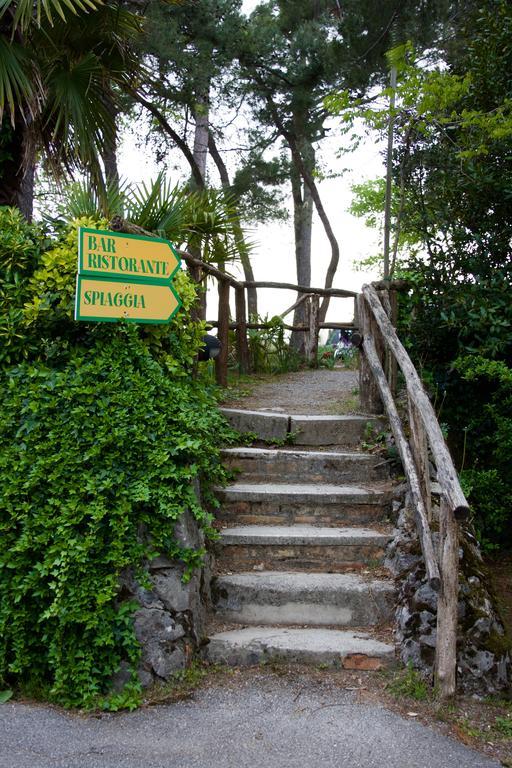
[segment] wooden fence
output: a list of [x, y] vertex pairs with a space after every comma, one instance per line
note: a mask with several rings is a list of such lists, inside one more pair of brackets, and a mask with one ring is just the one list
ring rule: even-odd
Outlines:
[[[360, 373], [360, 385], [361, 399], [364, 409], [373, 413], [380, 413], [383, 407], [388, 417], [407, 478], [428, 579], [432, 587], [438, 592], [437, 635], [435, 674], [441, 697], [446, 698], [454, 695], [456, 686], [457, 617], [459, 582], [458, 520], [465, 519], [469, 513], [469, 508], [433, 408], [414, 366], [398, 337], [390, 317], [396, 304], [392, 292], [377, 291], [375, 286], [365, 285], [357, 301], [359, 330], [355, 340], [361, 350]], [[431, 500], [430, 459], [435, 466], [440, 492], [439, 527], [439, 546], [436, 554], [432, 541], [433, 514]], [[396, 365], [402, 370], [407, 394], [408, 428], [404, 426], [395, 401]], [[406, 428], [411, 440], [406, 440]]]
[[[305, 332], [305, 357], [308, 362], [316, 364], [319, 334], [321, 329], [355, 329], [354, 323], [321, 323], [319, 317], [320, 297], [336, 297], [357, 299], [357, 294], [351, 291], [335, 288], [325, 289], [268, 281], [247, 282], [238, 280], [214, 266], [203, 262], [184, 251], [179, 251], [179, 255], [186, 264], [193, 279], [200, 284], [208, 274], [217, 280], [218, 294], [218, 319], [207, 321], [209, 325], [217, 328], [217, 335], [221, 345], [220, 353], [215, 362], [217, 383], [222, 386], [226, 386], [228, 377], [228, 342], [230, 329], [235, 331], [237, 363], [241, 373], [249, 373], [251, 366], [248, 336], [248, 330], [269, 328], [269, 324], [248, 320], [247, 311], [246, 290], [250, 288], [289, 290], [303, 295], [279, 317], [283, 318], [301, 304], [305, 304], [306, 324], [298, 326], [282, 323], [285, 330]], [[231, 289], [235, 297], [235, 319], [231, 318], [230, 307]]]

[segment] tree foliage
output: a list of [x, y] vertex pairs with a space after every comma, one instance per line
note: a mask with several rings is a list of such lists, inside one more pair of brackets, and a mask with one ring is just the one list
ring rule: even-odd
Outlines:
[[[512, 87], [509, 72], [512, 66], [512, 13], [508, 2], [489, 0], [469, 5], [465, 13], [455, 16], [453, 34], [444, 44], [444, 66], [425, 66], [409, 44], [393, 49], [389, 58], [399, 69], [396, 114], [396, 143], [394, 156], [395, 236], [399, 228], [403, 248], [399, 274], [408, 278], [412, 289], [402, 302], [401, 332], [442, 407], [441, 416], [449, 428], [449, 440], [466, 478], [470, 502], [474, 505], [477, 525], [487, 546], [509, 544], [511, 484], [508, 466], [512, 457], [509, 376], [512, 359], [512, 184]], [[345, 117], [348, 125], [355, 116], [363, 116], [372, 127], [385, 130], [390, 111], [376, 103], [352, 102], [348, 93], [334, 95], [329, 105]], [[371, 215], [376, 212], [377, 198], [367, 194], [358, 198], [359, 210]]]

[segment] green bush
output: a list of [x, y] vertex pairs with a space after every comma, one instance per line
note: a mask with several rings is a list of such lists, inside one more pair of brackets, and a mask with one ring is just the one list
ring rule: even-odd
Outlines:
[[461, 460], [463, 466], [462, 477], [470, 502], [475, 514], [475, 524], [482, 544], [488, 549], [510, 546], [512, 542], [512, 477], [510, 471], [510, 463], [512, 455], [512, 369], [502, 361], [488, 359], [480, 355], [458, 357], [453, 366], [452, 383], [448, 391], [446, 410], [460, 444], [463, 431], [466, 443]]
[[50, 697], [70, 705], [90, 705], [98, 694], [106, 692], [110, 678], [123, 659], [135, 664], [138, 652], [130, 620], [131, 607], [117, 604], [119, 574], [129, 566], [142, 573], [144, 559], [159, 552], [181, 559], [190, 570], [201, 562], [201, 552], [181, 548], [174, 539], [173, 526], [187, 507], [208, 533], [211, 519], [195, 498], [192, 483], [195, 478], [203, 480], [203, 489], [224, 479], [217, 446], [227, 431], [213, 401], [200, 384], [171, 379], [131, 328], [122, 328], [108, 344], [100, 343], [86, 353], [76, 351], [61, 371], [40, 363], [22, 365], [3, 374], [0, 431], [0, 485], [3, 489], [0, 510], [0, 675], [4, 680], [51, 686]]
[[19, 359], [26, 359], [34, 350], [34, 345], [26, 336], [24, 328], [23, 307], [29, 296], [28, 281], [38, 265], [41, 255], [49, 242], [41, 228], [28, 224], [17, 209], [4, 207], [0, 207], [0, 365], [13, 363]]
[[257, 330], [248, 330], [248, 339], [254, 371], [258, 373], [284, 373], [290, 371], [296, 371], [300, 368], [301, 362], [300, 356], [289, 344], [285, 337], [284, 321], [278, 316], [270, 318], [258, 318], [258, 322], [267, 324], [265, 328]]
[[[212, 533], [209, 509], [216, 504], [210, 488], [226, 479], [219, 457], [222, 443], [233, 436], [217, 409], [212, 391], [199, 379], [191, 378], [191, 365], [205, 329], [202, 324], [192, 322], [188, 312], [196, 291], [184, 273], [175, 280], [184, 307], [168, 326], [78, 323], [73, 320], [73, 299], [76, 261], [76, 224], [56, 242], [47, 243], [11, 209], [0, 211], [11, 222], [0, 238], [2, 278], [10, 288], [0, 294], [0, 315], [14, 317], [15, 333], [0, 327], [0, 342], [10, 340], [9, 353], [1, 358], [0, 376], [0, 687], [15, 686], [70, 706], [133, 706], [138, 687], [135, 672], [140, 652], [132, 626], [133, 605], [122, 600], [118, 577], [129, 567], [144, 582], [146, 560], [161, 552], [182, 562], [187, 576], [201, 562], [203, 552], [182, 547], [174, 536], [175, 523], [188, 508], [208, 537]], [[111, 678], [124, 660], [133, 668], [132, 682], [116, 698], [108, 698]], [[202, 504], [198, 502], [193, 486], [201, 482]]]

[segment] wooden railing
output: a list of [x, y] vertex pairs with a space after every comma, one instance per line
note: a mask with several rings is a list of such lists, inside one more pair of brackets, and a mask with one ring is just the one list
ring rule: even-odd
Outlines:
[[[217, 328], [217, 335], [221, 345], [221, 351], [215, 362], [217, 384], [227, 387], [228, 375], [228, 342], [230, 329], [235, 331], [237, 361], [240, 373], [250, 372], [251, 364], [247, 330], [269, 328], [269, 323], [257, 322], [248, 319], [247, 312], [246, 289], [273, 289], [293, 291], [303, 295], [295, 303], [280, 315], [281, 320], [301, 304], [305, 304], [306, 325], [291, 325], [283, 323], [282, 327], [287, 330], [305, 332], [305, 360], [311, 364], [316, 365], [319, 334], [321, 329], [355, 329], [354, 323], [319, 322], [319, 307], [320, 297], [336, 297], [357, 299], [357, 294], [351, 291], [335, 288], [326, 289], [292, 284], [267, 281], [248, 282], [239, 280], [210, 264], [201, 261], [185, 251], [179, 251], [179, 255], [187, 265], [189, 273], [198, 284], [208, 275], [213, 276], [218, 282], [218, 318], [207, 321], [209, 325]], [[230, 305], [231, 289], [235, 296], [235, 320], [231, 318]]]
[[[396, 305], [392, 291], [377, 291], [374, 286], [365, 285], [357, 301], [359, 334], [353, 339], [361, 349], [360, 374], [360, 393], [363, 408], [372, 413], [386, 411], [407, 478], [428, 579], [432, 588], [438, 591], [437, 634], [435, 673], [440, 695], [444, 698], [454, 696], [456, 684], [457, 617], [459, 578], [458, 520], [466, 518], [469, 513], [469, 507], [461, 487], [433, 407], [423, 387], [419, 376], [409, 356], [400, 341], [390, 318]], [[440, 493], [439, 526], [439, 546], [436, 554], [432, 541], [433, 514], [431, 500], [429, 460], [435, 465]], [[409, 442], [395, 401], [396, 365], [401, 369], [405, 382], [407, 401]]]

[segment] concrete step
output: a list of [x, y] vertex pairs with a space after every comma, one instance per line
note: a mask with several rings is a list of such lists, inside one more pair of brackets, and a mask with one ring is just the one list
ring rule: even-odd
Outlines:
[[246, 482], [272, 482], [277, 483], [288, 482], [342, 484], [347, 483], [353, 484], [359, 481], [370, 482], [386, 479], [389, 475], [388, 465], [380, 457], [365, 453], [280, 449], [249, 448], [230, 448], [222, 451], [223, 460], [229, 468], [239, 470]]
[[253, 665], [266, 661], [282, 661], [340, 666], [349, 669], [378, 669], [394, 661], [394, 646], [375, 639], [365, 633], [329, 629], [311, 628], [302, 629], [269, 627], [250, 627], [211, 635], [206, 651], [207, 659], [212, 662], [243, 666]]
[[359, 415], [338, 416], [324, 415], [291, 415], [289, 432], [294, 445], [301, 446], [327, 446], [331, 445], [350, 446], [359, 446], [365, 437], [368, 431], [381, 431], [384, 422], [373, 416]]
[[262, 411], [253, 411], [237, 409], [221, 408], [222, 412], [233, 428], [242, 433], [253, 433], [256, 439], [271, 443], [289, 441], [298, 446], [320, 446], [324, 445], [359, 446], [368, 429], [381, 430], [383, 422], [374, 416], [360, 415], [337, 416], [327, 415], [292, 415]]
[[235, 483], [223, 489], [218, 489], [216, 493], [222, 505], [216, 514], [218, 521], [230, 524], [265, 525], [317, 524], [315, 525], [366, 524], [383, 521], [390, 512], [391, 494], [387, 487], [362, 488], [357, 486], [304, 483]]
[[304, 573], [264, 571], [252, 573], [237, 573], [216, 578], [212, 585], [212, 595], [217, 616], [230, 623], [265, 625], [292, 625], [369, 626], [391, 621], [393, 615], [394, 595], [394, 582], [383, 580], [366, 580], [355, 574]]
[[222, 529], [219, 541], [215, 544], [216, 566], [218, 572], [232, 571], [271, 570], [338, 572], [361, 568], [365, 565], [382, 563], [386, 546], [390, 537], [388, 533], [381, 533], [375, 530], [357, 527], [348, 528], [317, 527], [309, 525], [276, 526], [268, 525], [249, 525]]

